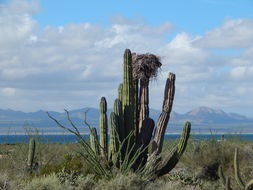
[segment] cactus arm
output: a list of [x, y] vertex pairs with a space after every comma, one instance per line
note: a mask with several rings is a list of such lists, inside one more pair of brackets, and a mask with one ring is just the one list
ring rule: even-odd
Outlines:
[[229, 177], [226, 177], [225, 183], [226, 181], [225, 186], [225, 190], [232, 190], [231, 186], [230, 179]]
[[178, 144], [176, 148], [173, 152], [171, 156], [165, 160], [168, 160], [161, 166], [157, 169], [156, 174], [157, 176], [161, 176], [164, 175], [168, 173], [175, 167], [183, 153], [187, 145], [188, 140], [190, 135], [191, 127], [191, 123], [187, 121], [184, 126], [184, 128], [182, 133]]
[[137, 147], [142, 149], [141, 153], [137, 160], [135, 164], [135, 168], [140, 167], [140, 163], [142, 166], [145, 165], [148, 157], [148, 146], [151, 140], [153, 131], [155, 124], [152, 118], [147, 118], [143, 121], [142, 126], [142, 127], [137, 139]]
[[116, 100], [115, 98], [114, 104], [113, 111], [115, 114], [117, 119], [118, 131], [119, 140], [122, 142], [125, 136], [125, 133], [123, 123], [123, 117], [122, 104], [121, 100], [117, 98]]
[[246, 184], [245, 189], [246, 190], [252, 190], [253, 188], [253, 179], [251, 180]]
[[32, 168], [34, 164], [35, 153], [36, 145], [34, 137], [33, 139], [32, 137], [29, 141], [29, 145], [28, 156], [28, 160], [27, 164], [30, 169], [32, 169]]
[[107, 113], [107, 103], [105, 98], [103, 97], [102, 96], [100, 103], [100, 142], [101, 152], [104, 157], [107, 157], [108, 151], [108, 131], [107, 116], [106, 111]]
[[238, 154], [238, 150], [239, 149], [235, 148], [234, 159], [234, 173], [236, 181], [242, 190], [243, 189], [245, 188], [245, 185], [241, 178], [239, 169]]
[[124, 55], [124, 66], [123, 71], [124, 69], [123, 86], [123, 93], [122, 100], [124, 119], [125, 136], [129, 136], [127, 135], [132, 131], [134, 126], [133, 125], [134, 113], [134, 109], [133, 105], [134, 105], [133, 83], [132, 64], [132, 58], [131, 51], [128, 49], [126, 49]]
[[118, 123], [117, 116], [114, 112], [111, 112], [110, 117], [110, 143], [109, 147], [110, 153], [110, 161], [111, 159], [116, 166], [117, 160], [118, 162], [117, 153], [118, 153], [120, 144], [119, 143], [119, 137], [118, 135], [119, 131], [119, 127]]
[[92, 127], [90, 133], [90, 145], [92, 149], [95, 153], [97, 155], [101, 154], [100, 153], [100, 149], [98, 139], [97, 131], [95, 127]]
[[122, 103], [123, 93], [123, 83], [120, 83], [118, 89], [118, 98]]
[[157, 154], [159, 154], [162, 150], [164, 137], [167, 126], [169, 120], [173, 102], [174, 98], [175, 90], [175, 74], [171, 73], [169, 73], [169, 75], [167, 79], [165, 88], [163, 106], [163, 110], [159, 117], [157, 124], [157, 127], [155, 132], [154, 141], [152, 149], [152, 152], [154, 152]]
[[226, 178], [225, 178], [222, 166], [219, 166], [218, 171], [218, 175], [221, 180], [223, 185], [225, 186], [226, 184]]

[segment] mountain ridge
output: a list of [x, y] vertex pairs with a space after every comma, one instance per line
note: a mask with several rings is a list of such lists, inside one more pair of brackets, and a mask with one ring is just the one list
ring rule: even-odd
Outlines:
[[[232, 128], [233, 125], [235, 129], [240, 129], [241, 126], [245, 128], [245, 125], [247, 131], [253, 132], [252, 125], [253, 127], [253, 118], [246, 117], [237, 113], [227, 113], [222, 110], [209, 108], [209, 107], [202, 106], [193, 109], [183, 114], [175, 112], [172, 112], [170, 117], [169, 126], [172, 125], [171, 130], [178, 129], [179, 132], [181, 128], [180, 126], [187, 120], [191, 122], [193, 126], [193, 129], [197, 129], [197, 127], [201, 129], [206, 129], [209, 127], [221, 129], [224, 131], [233, 129]], [[21, 127], [35, 127], [51, 132], [55, 130], [57, 131], [61, 130], [56, 125], [54, 121], [50, 120], [45, 110], [40, 110], [33, 112], [26, 112], [18, 111], [10, 109], [0, 109], [0, 132], [2, 132], [8, 128], [8, 127], [19, 131]], [[84, 112], [88, 110], [87, 115], [87, 122], [92, 126], [98, 127], [99, 121], [99, 111], [97, 108], [87, 107], [88, 108], [74, 109], [69, 111], [71, 118], [76, 125], [83, 128], [86, 132], [88, 130], [84, 123]], [[50, 115], [51, 115], [65, 125], [69, 127], [69, 124], [65, 112], [48, 111]], [[161, 112], [154, 109], [150, 109], [150, 117], [157, 121]], [[112, 109], [108, 109], [108, 116]]]

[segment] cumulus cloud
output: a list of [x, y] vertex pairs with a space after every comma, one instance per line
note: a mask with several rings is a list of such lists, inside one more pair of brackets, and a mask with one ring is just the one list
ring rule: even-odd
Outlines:
[[[252, 20], [238, 19], [226, 21], [222, 26], [212, 30], [201, 36], [193, 36], [183, 32], [177, 33], [170, 42], [165, 38], [173, 29], [173, 23], [167, 22], [153, 27], [143, 22], [135, 22], [123, 17], [117, 17], [110, 25], [106, 27], [91, 23], [68, 24], [61, 26], [47, 26], [41, 30], [37, 29], [38, 24], [31, 15], [40, 9], [38, 3], [33, 1], [14, 0], [7, 4], [1, 4], [0, 19], [1, 24], [0, 37], [0, 98], [5, 100], [0, 102], [0, 108], [10, 108], [28, 111], [41, 109], [56, 110], [79, 108], [88, 106], [97, 107], [100, 96], [106, 96], [110, 107], [116, 95], [118, 85], [122, 79], [122, 59], [125, 48], [130, 48], [133, 52], [142, 53], [150, 52], [161, 56], [163, 65], [160, 75], [156, 80], [151, 82], [151, 92], [150, 101], [151, 107], [160, 108], [162, 103], [162, 96], [166, 78], [169, 71], [177, 74], [176, 86], [177, 90], [173, 109], [181, 113], [197, 106], [207, 106], [224, 109], [228, 111], [237, 111], [239, 105], [253, 106], [252, 101], [250, 103], [247, 93], [252, 93], [252, 68], [251, 64], [252, 56], [252, 44], [250, 32]], [[208, 50], [209, 47], [221, 48], [226, 47], [242, 47], [247, 48], [241, 53], [234, 55], [222, 55], [213, 53]], [[245, 37], [236, 36], [237, 32], [244, 33]], [[242, 106], [239, 112], [244, 112]], [[238, 97], [241, 97], [239, 102]]]
[[196, 41], [197, 45], [202, 47], [205, 48], [243, 48], [252, 47], [253, 41], [253, 32], [252, 34], [253, 26], [253, 19], [240, 18], [238, 19], [229, 19], [224, 22], [223, 25], [205, 33], [198, 41]]

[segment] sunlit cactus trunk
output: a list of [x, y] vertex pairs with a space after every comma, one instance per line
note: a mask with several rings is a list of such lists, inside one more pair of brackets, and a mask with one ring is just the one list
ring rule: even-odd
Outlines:
[[175, 74], [171, 73], [169, 73], [169, 75], [167, 79], [164, 94], [164, 98], [163, 103], [162, 112], [160, 115], [158, 120], [156, 129], [154, 139], [152, 146], [152, 152], [154, 152], [157, 154], [159, 154], [162, 150], [163, 145], [164, 137], [169, 119], [172, 108], [174, 98], [175, 90]]
[[101, 154], [105, 157], [107, 157], [108, 149], [108, 130], [107, 113], [107, 103], [105, 98], [103, 97], [102, 96], [100, 103], [100, 140]]
[[128, 134], [133, 131], [134, 123], [134, 96], [133, 83], [132, 64], [132, 58], [131, 51], [128, 49], [126, 49], [124, 55], [124, 66], [123, 71], [124, 69], [123, 80], [123, 87], [122, 104], [124, 119], [123, 123], [124, 122], [125, 134], [126, 136], [130, 135]]
[[149, 118], [149, 79], [144, 79], [146, 80], [141, 79], [140, 82], [140, 87], [139, 104], [140, 108], [139, 109], [139, 133], [141, 130], [142, 124], [145, 119], [148, 118]]

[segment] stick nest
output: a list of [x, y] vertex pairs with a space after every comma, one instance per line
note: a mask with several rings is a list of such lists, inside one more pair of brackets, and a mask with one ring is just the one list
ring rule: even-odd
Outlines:
[[133, 71], [133, 75], [134, 79], [147, 80], [148, 80], [151, 78], [155, 78], [157, 75], [158, 71], [161, 66], [160, 57], [153, 54], [145, 53], [147, 54], [140, 54], [132, 53], [132, 59]]

